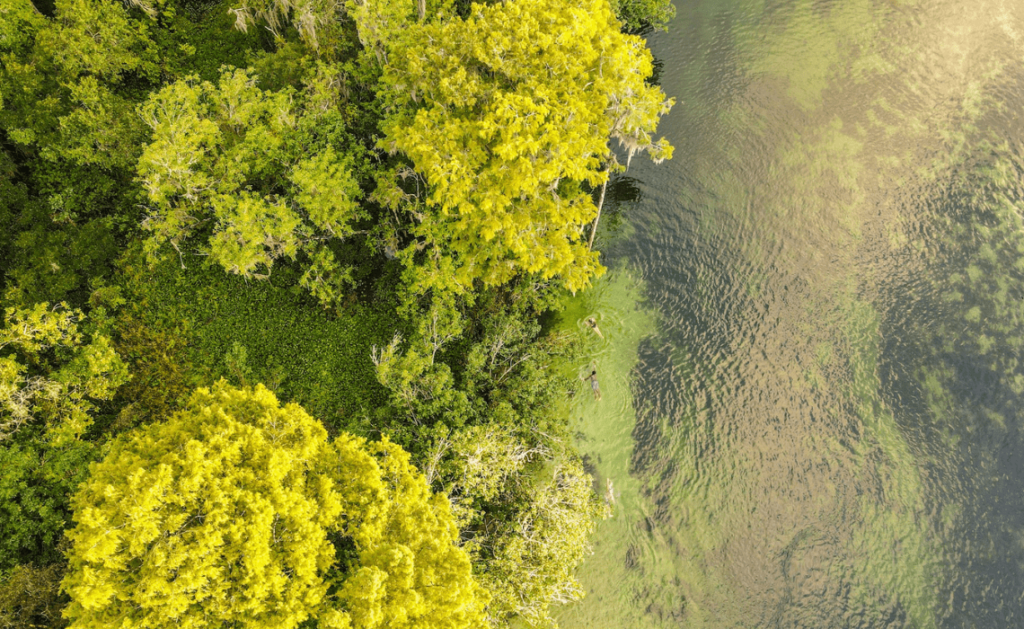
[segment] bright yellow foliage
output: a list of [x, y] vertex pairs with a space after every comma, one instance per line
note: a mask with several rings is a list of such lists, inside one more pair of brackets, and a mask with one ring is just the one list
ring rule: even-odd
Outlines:
[[[282, 406], [266, 388], [238, 389], [221, 382], [211, 389], [197, 389], [184, 409], [164, 424], [150, 426], [115, 445], [74, 498], [76, 528], [70, 531], [69, 571], [63, 587], [73, 600], [65, 613], [76, 628], [164, 628], [198, 629], [229, 626], [288, 629], [313, 616], [326, 628], [421, 627], [458, 628], [482, 626], [485, 597], [471, 575], [469, 559], [455, 544], [457, 533], [443, 498], [433, 497], [403, 451], [387, 442], [372, 445], [346, 434], [329, 443], [325, 429], [296, 404]], [[355, 550], [335, 547], [332, 541], [348, 539]]]
[[659, 118], [671, 105], [659, 88], [644, 83], [652, 74], [652, 58], [641, 38], [622, 34], [608, 0], [511, 0], [490, 5], [473, 5], [469, 19], [420, 23], [410, 28], [394, 43], [384, 77], [394, 103], [385, 125], [384, 147], [405, 153], [428, 184], [427, 211], [418, 216], [414, 231], [432, 251], [433, 266], [440, 267], [439, 255], [457, 260], [451, 272], [420, 274], [421, 289], [466, 287], [479, 278], [487, 285], [499, 285], [524, 272], [558, 279], [572, 290], [583, 288], [603, 269], [583, 238], [583, 227], [594, 219], [598, 209], [581, 184], [597, 187], [607, 181], [609, 164], [615, 164], [608, 142], [613, 137], [624, 143], [627, 153], [648, 150], [656, 160], [670, 157], [672, 147], [651, 137]]
[[483, 617], [478, 603], [487, 597], [481, 588], [467, 577], [471, 570], [469, 556], [456, 546], [459, 532], [450, 513], [448, 500], [442, 494], [432, 495], [422, 475], [410, 462], [408, 452], [386, 441], [368, 446], [377, 461], [386, 492], [384, 517], [377, 521], [378, 526], [362, 526], [358, 567], [343, 586], [340, 597], [352, 612], [353, 626], [366, 629], [381, 628], [398, 629], [482, 626]]

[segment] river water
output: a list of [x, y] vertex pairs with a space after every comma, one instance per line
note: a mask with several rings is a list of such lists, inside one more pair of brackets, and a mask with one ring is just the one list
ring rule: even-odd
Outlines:
[[657, 166], [635, 159], [598, 238], [610, 273], [568, 307], [564, 324], [580, 326], [590, 314], [598, 318], [603, 340], [594, 335], [590, 368], [597, 369], [604, 396], [577, 400], [581, 445], [602, 492], [609, 482], [616, 515], [600, 525], [594, 552], [579, 572], [589, 596], [560, 614], [564, 628], [753, 627], [1024, 627], [1024, 39], [1024, 0], [676, 0], [678, 14], [668, 32], [649, 36], [664, 90], [679, 101], [659, 128], [676, 146], [676, 159]]

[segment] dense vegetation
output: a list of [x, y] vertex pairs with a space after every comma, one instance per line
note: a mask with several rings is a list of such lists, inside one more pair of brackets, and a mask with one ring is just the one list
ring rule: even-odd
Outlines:
[[652, 137], [658, 120], [672, 104], [649, 80], [654, 69], [643, 39], [626, 33], [663, 25], [673, 11], [664, 0], [515, 0], [487, 5], [445, 0], [55, 0], [0, 2], [0, 397], [0, 627], [465, 627], [551, 624], [552, 607], [584, 595], [573, 574], [604, 511], [573, 445], [563, 402], [579, 385], [559, 368], [587, 341], [544, 326], [562, 291], [585, 289], [603, 270], [592, 244], [609, 176], [642, 151], [657, 161], [671, 156], [671, 145]]

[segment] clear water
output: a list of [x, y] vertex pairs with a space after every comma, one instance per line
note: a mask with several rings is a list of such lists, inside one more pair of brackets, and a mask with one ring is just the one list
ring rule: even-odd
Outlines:
[[661, 86], [679, 102], [660, 128], [676, 146], [676, 159], [659, 166], [634, 163], [623, 189], [639, 191], [639, 201], [619, 203], [599, 238], [611, 273], [569, 307], [566, 326], [598, 315], [604, 339], [594, 339], [593, 365], [600, 375], [604, 398], [580, 397], [581, 443], [603, 489], [611, 479], [617, 514], [600, 526], [595, 551], [579, 574], [590, 595], [561, 614], [565, 628], [752, 627], [1024, 627], [1024, 76], [1024, 0], [677, 0], [678, 16], [667, 33], [652, 34], [649, 45], [662, 63]]

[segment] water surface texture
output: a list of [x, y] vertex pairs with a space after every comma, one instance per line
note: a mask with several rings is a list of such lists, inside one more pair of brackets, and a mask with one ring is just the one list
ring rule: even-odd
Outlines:
[[648, 38], [662, 69], [661, 86], [679, 102], [660, 127], [676, 147], [676, 159], [656, 167], [636, 159], [629, 174], [642, 199], [620, 204], [598, 237], [610, 272], [592, 292], [569, 305], [566, 326], [596, 315], [604, 338], [594, 340], [593, 361], [605, 395], [598, 401], [583, 395], [575, 407], [583, 421], [580, 439], [603, 492], [610, 479], [616, 515], [599, 527], [597, 546], [579, 575], [590, 595], [561, 614], [565, 628], [752, 627], [1024, 627], [1024, 2], [1017, 0], [677, 0], [678, 15], [668, 31]]

